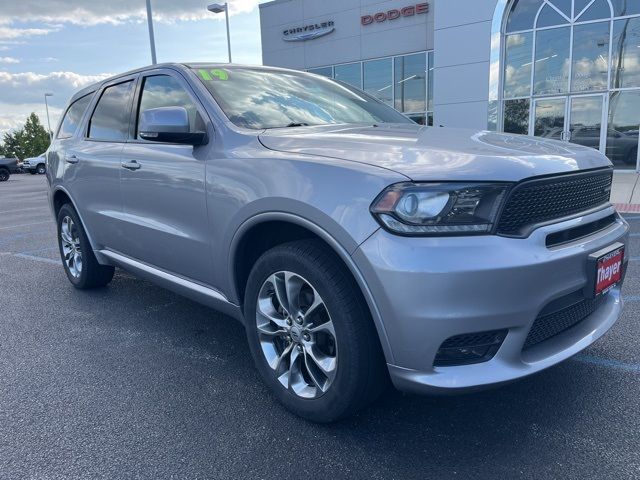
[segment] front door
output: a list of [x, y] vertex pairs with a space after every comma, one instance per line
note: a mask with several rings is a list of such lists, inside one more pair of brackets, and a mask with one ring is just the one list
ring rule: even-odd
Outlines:
[[569, 98], [569, 115], [567, 120], [569, 135], [568, 139], [570, 142], [593, 148], [600, 151], [604, 152], [605, 137], [603, 138], [604, 131], [603, 126], [606, 123], [603, 118], [605, 96], [600, 95], [575, 96]]
[[[123, 253], [136, 259], [168, 272], [207, 284], [211, 283], [212, 263], [206, 201], [206, 162], [210, 145], [196, 146], [148, 141], [139, 137], [137, 122], [131, 140], [125, 146], [122, 153], [121, 184], [124, 214], [124, 237], [127, 245]], [[179, 106], [188, 110], [191, 128], [204, 129], [202, 110], [185, 81], [174, 71], [160, 69], [143, 76], [138, 89], [135, 118], [139, 119], [141, 111], [152, 108]]]
[[603, 128], [606, 119], [604, 117], [606, 96], [601, 94], [595, 95], [586, 95], [537, 99], [533, 111], [534, 119], [532, 123], [533, 135], [541, 137], [562, 140], [590, 147], [604, 152], [606, 134]]

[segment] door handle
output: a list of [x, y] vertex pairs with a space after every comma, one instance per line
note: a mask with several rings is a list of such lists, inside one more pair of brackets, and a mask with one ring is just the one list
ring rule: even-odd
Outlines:
[[64, 157], [66, 163], [73, 164], [77, 164], [79, 161], [78, 157], [75, 155], [68, 155]]
[[122, 167], [133, 171], [141, 168], [141, 164], [134, 160], [133, 160], [129, 162], [122, 162], [121, 165]]

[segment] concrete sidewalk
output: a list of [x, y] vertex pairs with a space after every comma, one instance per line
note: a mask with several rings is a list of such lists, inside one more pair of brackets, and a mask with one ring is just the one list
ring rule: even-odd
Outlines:
[[622, 213], [640, 213], [640, 175], [634, 172], [615, 172], [611, 197], [611, 201], [615, 204], [617, 209]]

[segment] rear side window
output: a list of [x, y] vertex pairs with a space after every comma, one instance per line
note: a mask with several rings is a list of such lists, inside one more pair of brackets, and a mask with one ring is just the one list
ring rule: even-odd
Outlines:
[[145, 78], [141, 96], [138, 114], [138, 127], [141, 113], [146, 110], [161, 107], [173, 107], [177, 106], [185, 108], [188, 114], [191, 133], [205, 130], [204, 124], [200, 116], [196, 105], [189, 94], [175, 78], [167, 75], [156, 75]]
[[118, 142], [126, 140], [129, 128], [129, 120], [131, 99], [133, 88], [133, 80], [108, 87], [104, 90], [90, 120], [88, 137], [92, 139]]
[[88, 94], [75, 101], [68, 109], [63, 119], [58, 133], [57, 138], [61, 139], [70, 138], [75, 134], [83, 115], [89, 104], [92, 94]]

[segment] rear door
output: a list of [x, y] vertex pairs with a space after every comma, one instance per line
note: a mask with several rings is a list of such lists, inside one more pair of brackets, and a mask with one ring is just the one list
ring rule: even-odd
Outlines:
[[108, 248], [119, 251], [123, 248], [121, 220], [122, 214], [122, 201], [120, 189], [121, 154], [129, 133], [129, 126], [137, 77], [135, 75], [118, 79], [105, 85], [98, 93], [90, 108], [90, 112], [80, 139], [65, 149], [62, 160], [66, 164], [65, 183], [73, 197], [96, 248]]
[[122, 153], [121, 184], [124, 213], [123, 233], [125, 241], [124, 253], [166, 271], [207, 284], [211, 283], [212, 265], [207, 213], [205, 173], [206, 159], [211, 145], [196, 146], [148, 141], [140, 138], [137, 126], [141, 111], [152, 108], [176, 106], [184, 107], [188, 111], [191, 131], [205, 130], [205, 112], [188, 84], [180, 74], [170, 69], [159, 69], [146, 72], [141, 76], [137, 94], [131, 139], [126, 145]]

